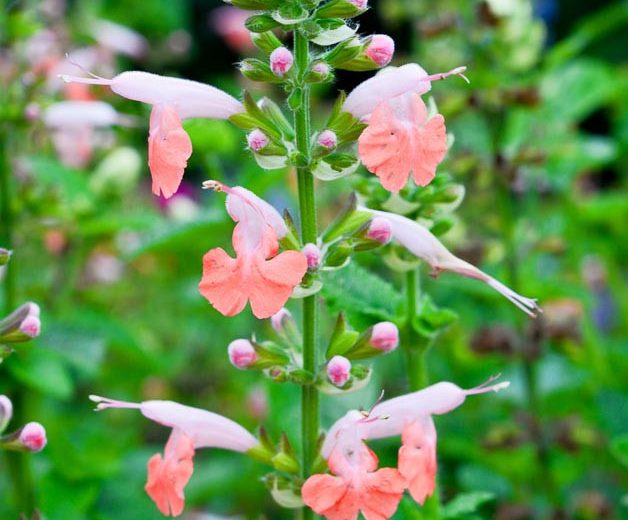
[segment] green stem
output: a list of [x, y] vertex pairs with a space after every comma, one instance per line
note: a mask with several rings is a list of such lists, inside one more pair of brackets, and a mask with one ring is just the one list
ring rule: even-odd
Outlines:
[[[14, 217], [12, 203], [12, 181], [10, 168], [8, 134], [4, 129], [0, 129], [0, 246], [9, 249], [13, 248]], [[34, 508], [33, 483], [30, 462], [26, 453], [5, 452], [6, 463], [14, 491], [15, 503], [18, 512], [29, 513]], [[16, 261], [14, 257], [6, 267], [6, 274], [3, 287], [4, 297], [4, 310], [6, 315], [14, 309], [16, 304]], [[14, 423], [21, 424], [25, 422], [23, 419], [25, 403], [23, 394], [17, 385], [11, 393], [14, 410]]]
[[[402, 336], [403, 340], [402, 345], [406, 361], [406, 368], [410, 391], [417, 391], [429, 385], [429, 378], [426, 363], [426, 357], [431, 345], [431, 340], [419, 335], [414, 329], [413, 321], [417, 314], [417, 307], [419, 283], [419, 273], [417, 269], [406, 272], [406, 319]], [[435, 520], [440, 519], [440, 495], [437, 482], [434, 493], [426, 499], [421, 510], [424, 519]]]
[[[309, 162], [310, 148], [310, 94], [309, 87], [303, 80], [309, 66], [309, 46], [307, 38], [297, 28], [294, 33], [294, 46], [296, 77], [296, 84], [300, 91], [298, 107], [294, 112], [294, 121], [297, 149]], [[309, 477], [316, 454], [319, 429], [319, 398], [317, 389], [312, 385], [305, 385], [302, 390], [302, 477]], [[314, 179], [308, 165], [297, 168], [300, 216], [302, 239], [304, 243], [317, 243], [317, 224]], [[315, 374], [317, 364], [317, 296], [313, 295], [303, 299], [303, 369]], [[306, 507], [302, 512], [302, 519], [310, 519], [314, 517], [313, 511]]]

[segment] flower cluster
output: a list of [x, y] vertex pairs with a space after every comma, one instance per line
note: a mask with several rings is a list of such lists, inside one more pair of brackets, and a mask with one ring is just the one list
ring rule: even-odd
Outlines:
[[[356, 519], [360, 512], [369, 520], [391, 518], [406, 490], [421, 505], [434, 491], [437, 467], [436, 432], [432, 416], [449, 412], [462, 404], [467, 396], [503, 389], [508, 383], [485, 384], [466, 391], [447, 381], [376, 404], [368, 413], [351, 410], [330, 428], [320, 452], [331, 473], [316, 465], [317, 393], [340, 394], [367, 386], [374, 368], [367, 361], [392, 352], [401, 344], [433, 336], [449, 322], [445, 313], [421, 326], [411, 302], [405, 316], [390, 314], [355, 331], [343, 311], [338, 313], [322, 359], [318, 360], [317, 299], [329, 272], [345, 268], [358, 252], [402, 249], [406, 259], [386, 262], [394, 268], [416, 269], [418, 261], [426, 262], [434, 276], [445, 270], [485, 282], [532, 317], [540, 310], [534, 300], [521, 296], [481, 270], [451, 253], [440, 240], [434, 216], [452, 210], [462, 199], [463, 189], [436, 172], [450, 146], [444, 119], [433, 102], [423, 100], [435, 81], [465, 74], [463, 65], [444, 73], [430, 74], [415, 62], [388, 68], [394, 56], [395, 42], [386, 35], [359, 36], [352, 19], [368, 10], [367, 0], [232, 0], [233, 7], [254, 12], [243, 21], [242, 13], [226, 12], [224, 33], [231, 45], [243, 48], [242, 25], [248, 30], [260, 57], [242, 59], [238, 69], [248, 79], [281, 87], [293, 120], [285, 116], [282, 107], [266, 97], [257, 101], [246, 91], [239, 100], [215, 87], [188, 80], [129, 70], [109, 79], [87, 73], [89, 77], [61, 76], [68, 85], [104, 85], [120, 96], [151, 105], [147, 156], [154, 194], [169, 198], [177, 192], [193, 149], [182, 121], [191, 118], [225, 118], [244, 131], [243, 144], [262, 169], [294, 168], [298, 178], [301, 233], [288, 213], [283, 214], [247, 188], [212, 180], [204, 182], [203, 188], [226, 194], [225, 210], [235, 224], [232, 235], [233, 257], [221, 247], [211, 248], [204, 256], [199, 292], [223, 316], [236, 316], [249, 304], [255, 318], [269, 319], [275, 338], [259, 341], [255, 335], [234, 339], [226, 348], [230, 363], [239, 370], [257, 370], [275, 382], [302, 385], [304, 398], [304, 426], [301, 462], [297, 458], [286, 435], [275, 445], [262, 428], [257, 437], [236, 423], [220, 415], [168, 401], [148, 401], [137, 404], [92, 396], [98, 408], [135, 408], [148, 418], [172, 429], [163, 454], [154, 455], [148, 463], [146, 491], [164, 515], [180, 515], [184, 507], [184, 488], [192, 475], [195, 449], [211, 446], [244, 453], [271, 466], [276, 471], [265, 478], [273, 496], [284, 507], [300, 507], [304, 504], [330, 520]], [[361, 200], [353, 193], [335, 219], [318, 234], [313, 179], [328, 182], [357, 173], [361, 164], [369, 172], [367, 182], [386, 195], [379, 199], [355, 182]], [[325, 124], [316, 130], [310, 127], [309, 97], [312, 84], [333, 82], [335, 70], [368, 71], [388, 67], [360, 84], [346, 96], [341, 92]], [[124, 123], [124, 118], [94, 100], [88, 105], [67, 104], [50, 108], [44, 116], [47, 124], [61, 142], [70, 130]], [[397, 468], [378, 468], [378, 459], [365, 441], [401, 435]], [[286, 307], [290, 298], [304, 300], [301, 330]], [[406, 199], [414, 193], [425, 194], [420, 202]], [[401, 346], [409, 350], [422, 348], [418, 342]], [[424, 298], [423, 312], [436, 314]], [[419, 215], [422, 203], [431, 210]]]

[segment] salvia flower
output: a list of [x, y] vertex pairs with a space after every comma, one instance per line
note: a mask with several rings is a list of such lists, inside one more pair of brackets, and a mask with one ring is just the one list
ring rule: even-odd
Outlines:
[[[302, 489], [303, 501], [317, 513], [323, 515], [329, 520], [356, 518], [359, 511], [368, 520], [386, 520], [394, 514], [405, 490], [421, 505], [434, 491], [437, 466], [436, 453], [436, 432], [431, 415], [446, 413], [461, 405], [467, 396], [498, 390], [507, 386], [507, 382], [492, 384], [492, 378], [486, 383], [470, 390], [462, 389], [452, 383], [442, 382], [419, 391], [376, 404], [370, 412], [350, 411], [332, 426], [322, 448], [322, 454], [326, 459], [331, 472], [338, 476], [316, 474], [308, 478]], [[398, 468], [385, 468], [377, 471], [377, 456], [364, 444], [365, 440], [389, 437], [402, 436], [402, 445], [399, 451]]]
[[364, 416], [354, 409], [334, 425], [330, 431], [327, 439], [334, 438], [333, 446], [329, 443], [330, 448], [327, 452], [323, 451], [332, 475], [326, 474], [316, 474], [309, 477], [302, 487], [302, 497], [304, 502], [318, 514], [325, 516], [328, 520], [357, 519], [360, 511], [367, 520], [376, 520], [390, 518], [396, 510], [405, 489], [405, 481], [395, 468], [378, 468], [378, 458], [364, 443]]
[[277, 76], [284, 76], [292, 67], [294, 59], [291, 51], [284, 47], [279, 47], [270, 54], [270, 67], [273, 73]]
[[288, 233], [288, 229], [280, 214], [269, 204], [245, 188], [239, 187], [231, 188], [214, 181], [207, 181], [203, 187], [227, 193], [226, 207], [229, 214], [237, 224], [233, 233], [232, 243], [237, 257], [232, 259], [222, 248], [215, 248], [206, 253], [203, 259], [203, 275], [199, 287], [201, 294], [220, 312], [226, 316], [232, 316], [242, 311], [248, 301], [255, 316], [259, 319], [268, 318], [280, 310], [303, 277], [307, 269], [308, 265], [305, 255], [298, 251], [285, 251], [278, 254], [278, 242]]
[[253, 435], [237, 423], [223, 416], [207, 411], [183, 405], [170, 401], [147, 401], [136, 403], [113, 400], [98, 396], [90, 396], [91, 400], [97, 403], [96, 411], [111, 408], [125, 408], [138, 409], [147, 418], [172, 429], [163, 454], [156, 454], [148, 461], [148, 478], [145, 490], [163, 515], [178, 516], [183, 512], [185, 500], [184, 489], [193, 472], [193, 460], [195, 449], [214, 447], [244, 453], [257, 446], [258, 442]]
[[540, 310], [535, 299], [523, 297], [492, 277], [483, 272], [471, 264], [455, 256], [427, 229], [417, 222], [405, 217], [391, 213], [363, 208], [359, 208], [386, 219], [391, 223], [393, 239], [414, 255], [427, 263], [432, 269], [434, 277], [443, 271], [450, 271], [469, 278], [473, 278], [482, 281], [497, 291], [530, 316], [534, 317]]
[[238, 339], [231, 342], [228, 347], [228, 354], [231, 364], [237, 368], [241, 369], [245, 369], [254, 364], [258, 357], [256, 352], [251, 342], [245, 339]]
[[372, 37], [370, 42], [365, 50], [366, 56], [372, 60], [376, 64], [381, 67], [388, 65], [392, 59], [395, 48], [394, 40], [390, 36], [382, 34], [374, 34]]
[[443, 159], [447, 151], [445, 123], [442, 115], [436, 114], [430, 117], [425, 104], [420, 96], [431, 89], [431, 81], [444, 78], [454, 74], [461, 75], [465, 68], [461, 67], [446, 73], [429, 76], [418, 64], [408, 64], [375, 76], [356, 87], [344, 102], [343, 109], [358, 118], [368, 121], [368, 125], [359, 138], [358, 143], [359, 157], [368, 170], [378, 176], [384, 188], [392, 192], [398, 192], [404, 187], [411, 175], [416, 185], [425, 186], [434, 178], [437, 166]]
[[344, 386], [350, 378], [351, 362], [346, 358], [337, 354], [329, 360], [326, 370], [327, 376], [331, 382], [333, 384], [338, 387]]
[[152, 187], [153, 193], [169, 198], [176, 192], [181, 182], [187, 162], [192, 152], [192, 144], [190, 138], [183, 128], [181, 121], [190, 118], [211, 118], [226, 119], [233, 115], [244, 111], [242, 104], [230, 95], [212, 86], [180, 78], [168, 77], [137, 71], [129, 71], [120, 74], [111, 79], [96, 77], [85, 78], [66, 75], [62, 75], [63, 81], [109, 86], [113, 92], [123, 97], [152, 105], [148, 143], [148, 160], [153, 182]]
[[397, 327], [394, 323], [385, 321], [386, 322], [380, 322], [374, 325], [371, 336], [370, 341], [371, 346], [384, 352], [389, 352], [397, 348], [399, 341], [399, 331]]
[[250, 149], [255, 152], [258, 152], [265, 148], [268, 145], [269, 141], [268, 137], [259, 129], [255, 129], [247, 135], [247, 142]]
[[29, 422], [14, 432], [0, 437], [0, 448], [13, 451], [27, 452], [36, 453], [41, 451], [47, 445], [46, 430], [39, 422]]

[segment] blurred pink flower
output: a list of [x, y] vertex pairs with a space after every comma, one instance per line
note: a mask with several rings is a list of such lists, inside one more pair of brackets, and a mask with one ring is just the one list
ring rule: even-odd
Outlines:
[[443, 271], [451, 271], [466, 277], [477, 279], [484, 282], [497, 291], [530, 316], [534, 317], [541, 310], [534, 299], [523, 297], [492, 277], [483, 272], [471, 264], [455, 256], [428, 230], [417, 222], [400, 215], [361, 207], [360, 209], [385, 218], [390, 222], [392, 231], [393, 239], [414, 255], [427, 263], [432, 269], [432, 275], [436, 276]]
[[279, 241], [289, 232], [281, 216], [272, 206], [245, 188], [239, 187], [231, 188], [215, 181], [206, 181], [204, 187], [227, 193], [226, 207], [229, 214], [237, 224], [233, 233], [232, 243], [237, 257], [232, 259], [222, 248], [215, 248], [206, 253], [203, 259], [203, 275], [199, 287], [201, 294], [220, 312], [226, 316], [233, 316], [242, 311], [249, 300], [254, 316], [260, 319], [268, 318], [280, 310], [303, 277], [307, 269], [307, 261], [305, 255], [298, 251], [285, 251], [278, 255]]
[[148, 461], [148, 479], [145, 490], [164, 515], [178, 516], [184, 509], [184, 487], [192, 476], [194, 450], [200, 448], [214, 447], [240, 452], [246, 452], [258, 445], [257, 439], [241, 426], [227, 418], [211, 412], [169, 401], [146, 401], [139, 403], [119, 401], [93, 395], [89, 398], [97, 404], [96, 410], [100, 411], [109, 408], [122, 408], [139, 409], [144, 416], [173, 430], [166, 445], [163, 458], [160, 453], [155, 455]]
[[91, 27], [91, 33], [95, 40], [103, 47], [116, 53], [128, 56], [134, 58], [142, 58], [147, 54], [149, 47], [148, 41], [142, 35], [130, 28], [113, 22], [108, 20], [100, 19], [93, 23]]
[[105, 129], [121, 121], [120, 117], [112, 106], [107, 103], [99, 101], [64, 101], [53, 104], [46, 109], [43, 115], [43, 121], [50, 130], [53, 143], [60, 160], [65, 165], [76, 168], [84, 168], [91, 159], [94, 148], [100, 144], [97, 133], [98, 130]]
[[152, 105], [148, 143], [148, 153], [149, 165], [153, 181], [153, 193], [169, 198], [176, 192], [181, 182], [188, 159], [192, 152], [192, 142], [182, 126], [181, 120], [194, 117], [227, 119], [232, 115], [244, 111], [242, 104], [230, 95], [209, 85], [184, 79], [161, 76], [145, 72], [131, 71], [120, 74], [111, 79], [97, 77], [85, 78], [65, 75], [61, 78], [68, 83], [103, 85], [109, 86], [113, 92], [124, 97]]
[[212, 27], [225, 41], [230, 48], [236, 52], [242, 54], [247, 54], [255, 48], [252, 42], [250, 33], [245, 26], [245, 21], [250, 17], [250, 13], [244, 10], [231, 6], [222, 6], [212, 11], [211, 16], [210, 23]]

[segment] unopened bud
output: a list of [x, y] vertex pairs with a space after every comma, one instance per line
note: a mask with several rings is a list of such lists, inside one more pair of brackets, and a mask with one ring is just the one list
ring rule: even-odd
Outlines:
[[357, 8], [361, 10], [363, 10], [367, 8], [368, 4], [368, 0], [349, 0], [351, 4], [352, 4]]
[[270, 67], [273, 73], [277, 76], [284, 76], [291, 68], [293, 64], [293, 55], [287, 48], [283, 47], [279, 47], [273, 51], [270, 55]]
[[331, 130], [327, 129], [320, 133], [317, 141], [319, 145], [329, 150], [334, 149], [337, 145], [337, 138], [336, 133]]
[[341, 387], [345, 385], [349, 379], [351, 368], [351, 362], [346, 358], [342, 356], [336, 355], [327, 363], [327, 375], [332, 384], [338, 387]]
[[308, 270], [316, 270], [320, 266], [321, 260], [321, 253], [320, 249], [316, 245], [312, 243], [308, 243], [303, 247], [302, 251], [306, 258], [308, 267]]
[[250, 149], [257, 152], [263, 149], [268, 145], [269, 141], [268, 137], [259, 129], [255, 129], [247, 135], [247, 142]]
[[306, 80], [313, 83], [320, 82], [328, 79], [331, 73], [331, 68], [326, 62], [322, 61], [318, 61], [313, 64], [309, 72], [306, 76]]
[[11, 419], [13, 414], [13, 410], [12, 403], [8, 397], [4, 395], [0, 395], [0, 433], [2, 433], [6, 428]]
[[376, 64], [381, 67], [388, 65], [392, 59], [395, 48], [395, 44], [393, 39], [387, 35], [377, 34], [372, 36], [372, 38], [368, 46], [365, 50], [365, 54]]
[[6, 265], [9, 262], [12, 252], [4, 248], [0, 248], [0, 266]]
[[390, 221], [385, 218], [381, 217], [374, 217], [371, 221], [368, 228], [367, 233], [367, 238], [378, 242], [383, 245], [388, 243], [391, 240], [392, 232]]
[[248, 368], [257, 361], [258, 356], [251, 342], [245, 339], [238, 339], [231, 342], [228, 347], [228, 353], [231, 364], [235, 367], [243, 370]]
[[277, 333], [281, 333], [284, 331], [286, 320], [292, 320], [292, 315], [289, 310], [285, 308], [282, 308], [270, 318], [272, 327]]
[[373, 328], [370, 340], [370, 345], [374, 348], [385, 352], [389, 352], [397, 348], [399, 341], [399, 331], [397, 327], [394, 323], [385, 321], [376, 324]]
[[0, 343], [15, 343], [29, 341], [39, 335], [41, 326], [39, 317], [40, 313], [39, 305], [30, 302], [23, 305], [7, 317], [0, 321]]
[[19, 443], [30, 452], [38, 452], [42, 450], [47, 443], [46, 432], [44, 427], [40, 423], [34, 422], [29, 422], [20, 430], [18, 438]]

